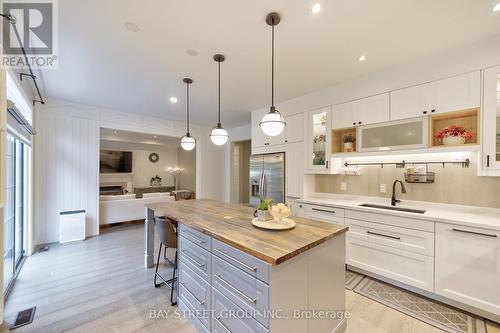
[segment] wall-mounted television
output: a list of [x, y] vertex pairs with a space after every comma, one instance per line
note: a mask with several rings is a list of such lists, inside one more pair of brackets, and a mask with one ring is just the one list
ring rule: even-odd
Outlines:
[[132, 173], [132, 152], [121, 151], [107, 150], [100, 150], [100, 173]]

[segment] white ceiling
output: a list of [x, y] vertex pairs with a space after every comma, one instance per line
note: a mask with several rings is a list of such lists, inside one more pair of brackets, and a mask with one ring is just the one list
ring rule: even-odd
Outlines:
[[[276, 100], [282, 101], [317, 90], [354, 77], [404, 63], [493, 36], [500, 31], [500, 12], [493, 13], [494, 0], [322, 0], [322, 12], [314, 16], [310, 11], [313, 0], [184, 0], [180, 1], [152, 0], [59, 0], [60, 22], [59, 69], [42, 72], [44, 92], [48, 97], [110, 108], [127, 112], [140, 113], [184, 121], [185, 89], [181, 81], [184, 76], [192, 77], [192, 122], [204, 125], [214, 125], [216, 113], [216, 64], [212, 59], [213, 54], [220, 52], [228, 58], [222, 65], [222, 95], [223, 124], [228, 128], [249, 122], [249, 111], [270, 105], [270, 27], [264, 23], [266, 13], [277, 10], [283, 17], [276, 31]], [[139, 32], [131, 32], [123, 27], [126, 22], [133, 22], [140, 28]], [[169, 101], [170, 96], [177, 96], [180, 102], [173, 106]], [[360, 54], [366, 54], [368, 60], [361, 64], [357, 59]], [[189, 48], [198, 51], [197, 57], [186, 54]]]

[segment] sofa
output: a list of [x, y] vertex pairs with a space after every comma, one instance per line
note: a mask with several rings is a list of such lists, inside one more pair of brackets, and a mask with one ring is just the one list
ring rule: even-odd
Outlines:
[[170, 193], [145, 193], [143, 198], [136, 198], [136, 194], [114, 195], [101, 195], [99, 205], [99, 225], [105, 225], [130, 221], [141, 220], [145, 218], [145, 205], [147, 204], [174, 201], [175, 197], [170, 195]]

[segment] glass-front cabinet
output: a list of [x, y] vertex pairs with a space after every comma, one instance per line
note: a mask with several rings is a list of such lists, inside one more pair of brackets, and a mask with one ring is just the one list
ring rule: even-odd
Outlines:
[[308, 148], [307, 155], [307, 170], [311, 173], [329, 173], [329, 168], [331, 148], [330, 130], [331, 116], [331, 107], [314, 110], [309, 112], [308, 117], [308, 139], [307, 144]]
[[482, 163], [483, 171], [485, 171], [486, 175], [500, 175], [500, 91], [500, 66], [485, 69], [484, 74], [484, 94], [483, 117], [482, 126], [483, 124], [482, 145]]

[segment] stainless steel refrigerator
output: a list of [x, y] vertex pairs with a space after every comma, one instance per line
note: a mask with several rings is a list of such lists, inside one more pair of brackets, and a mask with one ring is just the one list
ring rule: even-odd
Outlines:
[[285, 186], [285, 153], [273, 153], [275, 154], [254, 155], [250, 157], [250, 206], [254, 207], [258, 205], [262, 199], [273, 199], [275, 203], [284, 202]]

